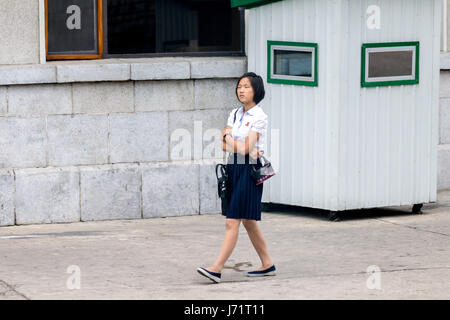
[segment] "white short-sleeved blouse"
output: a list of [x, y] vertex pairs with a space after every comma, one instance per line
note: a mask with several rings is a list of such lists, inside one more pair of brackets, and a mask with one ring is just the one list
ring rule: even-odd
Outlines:
[[[232, 131], [232, 137], [237, 140], [241, 142], [245, 142], [245, 140], [251, 130], [260, 133], [260, 138], [256, 141], [255, 147], [259, 150], [263, 152], [265, 151], [266, 138], [267, 132], [268, 120], [268, 116], [264, 112], [262, 108], [258, 104], [251, 108], [244, 114], [244, 107], [234, 108], [230, 113], [228, 118], [227, 125], [233, 128]], [[236, 111], [236, 120], [233, 126], [234, 115]]]

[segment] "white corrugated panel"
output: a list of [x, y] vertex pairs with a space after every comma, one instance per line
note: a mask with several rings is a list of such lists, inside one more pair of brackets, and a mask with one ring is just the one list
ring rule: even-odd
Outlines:
[[[263, 202], [281, 203], [333, 210], [339, 210], [432, 202], [436, 201], [436, 156], [438, 140], [438, 103], [441, 0], [286, 0], [248, 10], [248, 69], [267, 79], [267, 40], [310, 42], [318, 43], [318, 87], [266, 83], [266, 98], [260, 103], [269, 116], [268, 155], [278, 174], [264, 184]], [[362, 43], [420, 41], [420, 83], [416, 85], [362, 88], [360, 84]], [[369, 30], [366, 26], [366, 10], [369, 5], [378, 5], [381, 10], [381, 29]]]

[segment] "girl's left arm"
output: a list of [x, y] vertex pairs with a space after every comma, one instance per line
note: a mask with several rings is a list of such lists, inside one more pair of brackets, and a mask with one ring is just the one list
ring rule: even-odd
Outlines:
[[229, 148], [232, 150], [228, 152], [239, 153], [245, 155], [250, 153], [253, 149], [261, 134], [251, 130], [248, 135], [244, 142], [241, 142], [232, 138], [232, 137], [228, 135], [227, 134], [225, 142], [226, 140], [227, 152]]

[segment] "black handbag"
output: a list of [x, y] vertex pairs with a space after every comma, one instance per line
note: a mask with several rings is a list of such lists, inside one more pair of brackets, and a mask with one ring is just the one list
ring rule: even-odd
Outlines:
[[[217, 164], [216, 167], [216, 175], [218, 183], [218, 195], [221, 200], [221, 207], [222, 215], [226, 216], [227, 208], [228, 210], [228, 205], [231, 199], [231, 191], [229, 186], [228, 175], [227, 164]], [[238, 110], [236, 110], [234, 114], [234, 123], [236, 119], [236, 114]], [[221, 176], [219, 178], [219, 174], [218, 170], [220, 170], [220, 174]]]
[[255, 181], [256, 185], [258, 185], [262, 183], [271, 177], [275, 175], [275, 173], [271, 164], [265, 157], [261, 155], [259, 158], [264, 160], [264, 163], [261, 162], [262, 166], [260, 168], [256, 169], [256, 165], [251, 165], [250, 170], [250, 174], [254, 181]]
[[[222, 164], [217, 164], [216, 167], [216, 175], [218, 182], [218, 195], [221, 200], [221, 207], [222, 215], [226, 215], [226, 214], [228, 207], [229, 202], [231, 197], [231, 193], [228, 184], [228, 174], [226, 165]], [[221, 176], [219, 178], [218, 172], [218, 168], [220, 171]]]

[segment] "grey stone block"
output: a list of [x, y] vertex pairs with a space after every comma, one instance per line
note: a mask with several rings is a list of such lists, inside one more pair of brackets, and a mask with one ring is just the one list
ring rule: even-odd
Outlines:
[[440, 75], [440, 82], [439, 86], [440, 90], [440, 97], [442, 98], [446, 98], [450, 97], [450, 71], [445, 71], [441, 70]]
[[5, 115], [6, 115], [7, 111], [7, 87], [5, 86], [0, 86], [0, 116]]
[[68, 114], [72, 113], [72, 102], [71, 85], [43, 84], [41, 85], [26, 85], [10, 86], [8, 89], [8, 97], [9, 107], [8, 114], [27, 117], [36, 116], [40, 116], [50, 114]]
[[153, 165], [144, 165], [142, 168], [142, 176], [143, 182], [142, 186], [143, 208], [143, 218], [191, 215], [195, 214], [199, 214], [199, 165], [194, 163], [181, 163], [168, 163]]
[[163, 62], [136, 63], [131, 64], [131, 80], [154, 80], [177, 79], [190, 79], [190, 66], [189, 62], [185, 61], [167, 61]]
[[92, 83], [73, 83], [73, 95], [74, 113], [101, 113], [124, 112], [134, 112], [134, 89], [133, 82], [129, 81], [127, 82], [114, 82]]
[[450, 188], [450, 144], [447, 144], [438, 146], [437, 155], [438, 162], [437, 165], [437, 190], [440, 190]]
[[14, 64], [39, 63], [39, 1], [33, 0], [10, 0], [8, 1], [1, 1], [0, 18], [0, 32], [1, 36], [0, 47], [0, 64]]
[[78, 167], [67, 167], [65, 168], [23, 169], [16, 171], [16, 224], [24, 224], [70, 222], [80, 221], [79, 175]]
[[117, 165], [111, 166], [104, 166], [80, 168], [81, 190], [81, 221], [96, 220], [123, 219], [132, 219], [141, 218], [141, 194], [140, 190], [141, 184], [141, 173], [137, 165]]
[[46, 143], [45, 126], [45, 119], [39, 118], [26, 118], [4, 117], [0, 117], [0, 168], [38, 167], [46, 166], [46, 158], [45, 147]]
[[202, 78], [238, 78], [244, 74], [247, 70], [247, 57], [231, 58], [227, 58], [209, 57], [205, 58], [191, 61], [191, 78], [195, 79]]
[[228, 116], [228, 112], [222, 109], [214, 110], [177, 111], [169, 112], [170, 160], [183, 160], [209, 158], [219, 158], [223, 155], [221, 139], [221, 131], [225, 128]]
[[450, 68], [450, 53], [448, 52], [444, 52], [446, 53], [441, 52], [440, 55], [440, 70], [449, 70]]
[[167, 112], [151, 112], [147, 113], [125, 114], [110, 114], [110, 163], [125, 162], [132, 162], [161, 161], [168, 160], [168, 116]]
[[66, 82], [82, 82], [105, 81], [121, 81], [130, 80], [130, 65], [126, 63], [99, 63], [94, 61], [92, 62], [75, 63], [57, 65], [57, 82], [63, 83]]
[[212, 214], [221, 213], [221, 200], [218, 195], [218, 186], [216, 174], [215, 170], [217, 163], [225, 163], [220, 159], [214, 160], [203, 161], [199, 164], [200, 168], [200, 214]]
[[187, 110], [194, 109], [194, 88], [192, 80], [168, 80], [166, 81], [140, 81], [135, 83], [135, 95], [136, 111], [157, 111], [180, 110]]
[[195, 109], [216, 109], [221, 108], [232, 109], [242, 105], [237, 99], [235, 91], [238, 79], [208, 79], [204, 80], [195, 80]]
[[9, 170], [0, 170], [0, 226], [14, 225], [15, 221], [14, 210], [14, 172]]
[[440, 101], [439, 128], [440, 126], [440, 143], [442, 144], [446, 144], [450, 143], [450, 98], [441, 98]]
[[56, 69], [54, 66], [40, 65], [36, 64], [34, 65], [6, 66], [0, 66], [0, 85], [32, 84], [41, 83], [56, 83]]
[[[145, 80], [171, 81], [178, 79], [233, 78], [238, 78], [246, 71], [247, 57], [234, 57], [230, 58], [216, 57], [183, 57], [170, 59], [164, 58], [113, 59], [78, 61], [50, 61], [45, 64], [8, 65], [0, 66], [0, 85], [42, 84], [49, 83], [94, 82], [114, 81]], [[39, 50], [35, 51], [38, 58]], [[181, 100], [174, 96], [176, 101]], [[145, 106], [145, 93], [143, 102]], [[186, 106], [185, 101], [181, 106]]]
[[107, 163], [108, 155], [108, 122], [107, 115], [53, 115], [48, 117], [48, 122], [47, 126], [48, 134], [48, 161], [50, 165], [58, 166], [91, 164], [103, 164]]

